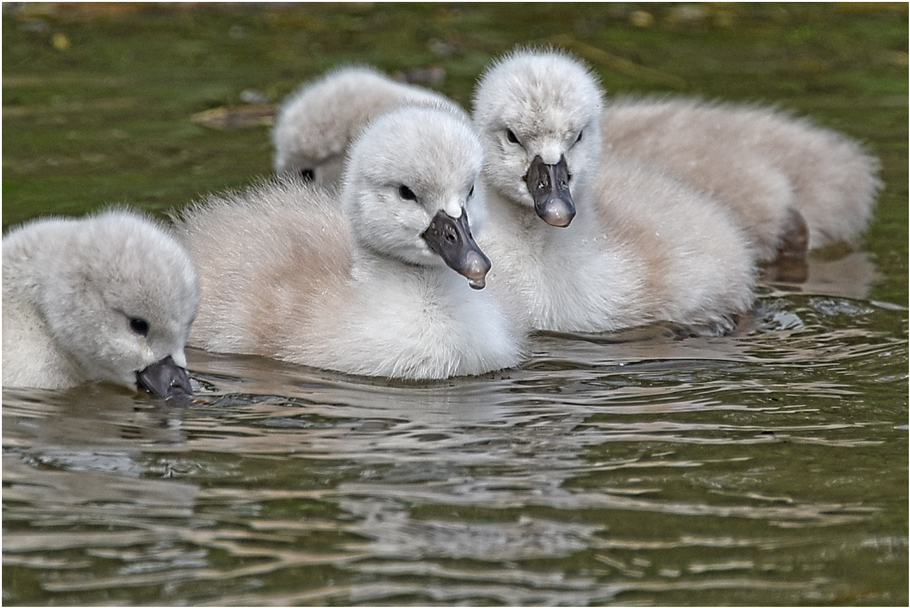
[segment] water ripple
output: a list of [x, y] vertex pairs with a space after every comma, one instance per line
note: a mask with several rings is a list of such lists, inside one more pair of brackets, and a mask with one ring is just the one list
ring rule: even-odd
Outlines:
[[906, 311], [865, 302], [807, 295], [767, 298], [741, 335], [685, 337], [663, 326], [617, 336], [539, 335], [530, 365], [482, 377], [425, 383], [402, 383], [351, 377], [255, 358], [191, 353], [191, 371], [201, 396], [187, 407], [165, 407], [151, 399], [92, 386], [75, 392], [3, 391], [4, 571], [24, 576], [47, 599], [73, 598], [80, 603], [138, 603], [247, 604], [461, 604], [582, 605], [606, 603], [839, 603], [873, 580], [872, 598], [886, 598], [895, 578], [906, 577], [906, 538], [890, 523], [906, 521]]

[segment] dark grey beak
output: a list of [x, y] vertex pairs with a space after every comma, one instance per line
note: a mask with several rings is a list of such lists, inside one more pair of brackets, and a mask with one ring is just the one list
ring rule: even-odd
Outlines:
[[461, 216], [455, 220], [441, 209], [434, 217], [429, 226], [421, 235], [433, 251], [442, 257], [448, 266], [460, 274], [468, 278], [470, 286], [475, 289], [483, 289], [485, 285], [485, 277], [491, 268], [491, 263], [475, 242], [471, 234], [466, 211], [462, 210]]
[[136, 373], [138, 389], [144, 390], [158, 397], [170, 398], [180, 396], [187, 396], [193, 394], [189, 378], [184, 368], [178, 367], [170, 355], [159, 361]]
[[539, 217], [549, 224], [558, 227], [565, 227], [570, 224], [576, 213], [575, 207], [568, 184], [568, 170], [564, 155], [556, 165], [545, 164], [540, 156], [536, 156], [533, 160], [525, 177], [526, 183], [535, 205], [535, 210]]

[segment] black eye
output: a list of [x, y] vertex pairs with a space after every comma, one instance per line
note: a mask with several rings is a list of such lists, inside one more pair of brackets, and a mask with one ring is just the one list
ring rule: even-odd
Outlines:
[[507, 129], [507, 138], [510, 143], [519, 144], [519, 140], [515, 134], [511, 129]]
[[315, 174], [313, 169], [309, 168], [305, 168], [300, 171], [300, 176], [305, 182], [309, 182], [315, 180]]
[[576, 144], [582, 140], [583, 132], [584, 131], [580, 131], [575, 141]]
[[468, 195], [469, 198], [473, 196], [474, 195], [475, 187], [472, 183], [472, 185]]
[[149, 325], [147, 321], [141, 318], [131, 318], [129, 322], [131, 330], [137, 334], [143, 336], [147, 336], [149, 331]]
[[417, 199], [416, 195], [410, 188], [402, 184], [399, 188], [399, 194], [401, 198], [405, 200], [416, 201]]

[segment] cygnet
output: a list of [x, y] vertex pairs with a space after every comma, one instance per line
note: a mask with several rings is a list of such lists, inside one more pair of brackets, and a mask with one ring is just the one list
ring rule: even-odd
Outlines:
[[444, 110], [412, 107], [396, 109], [375, 119], [353, 144], [341, 190], [326, 189], [292, 178], [277, 178], [243, 192], [214, 197], [186, 210], [176, 222], [200, 274], [202, 304], [189, 343], [212, 351], [254, 354], [352, 374], [414, 380], [479, 374], [519, 364], [525, 330], [511, 322], [483, 284], [491, 263], [472, 238], [471, 225], [482, 216], [483, 202], [475, 185], [483, 161], [481, 145], [470, 124]]
[[3, 239], [2, 376], [3, 386], [60, 389], [94, 381], [109, 382], [133, 389], [137, 388], [165, 397], [191, 393], [184, 349], [199, 301], [196, 273], [184, 249], [162, 224], [126, 209], [113, 209], [80, 219], [49, 218], [36, 220], [12, 229]]
[[603, 106], [601, 90], [586, 68], [562, 53], [519, 51], [496, 62], [483, 76], [475, 92], [474, 119], [484, 146], [485, 160], [482, 178], [488, 199], [487, 225], [481, 241], [496, 265], [489, 282], [515, 314], [522, 315], [534, 329], [579, 332], [609, 331], [657, 321], [668, 321], [716, 331], [729, 331], [737, 316], [750, 308], [755, 271], [749, 240], [726, 209], [703, 192], [671, 178], [662, 171], [636, 163], [601, 156], [600, 123]]
[[307, 83], [286, 99], [281, 108], [272, 131], [275, 171], [280, 174], [293, 174], [325, 186], [336, 186], [341, 181], [345, 156], [350, 143], [362, 129], [378, 114], [403, 105], [418, 105], [437, 106], [469, 119], [464, 110], [444, 96], [424, 88], [395, 81], [376, 69], [364, 66], [354, 66], [336, 69], [311, 82]]

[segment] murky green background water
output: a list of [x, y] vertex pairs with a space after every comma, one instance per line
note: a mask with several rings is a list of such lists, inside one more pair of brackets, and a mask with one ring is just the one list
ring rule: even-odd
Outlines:
[[341, 63], [360, 62], [415, 76], [430, 66], [445, 78], [428, 84], [468, 106], [474, 80], [490, 59], [520, 43], [552, 43], [570, 47], [592, 63], [609, 91], [680, 93], [779, 104], [858, 138], [881, 158], [886, 186], [860, 250], [829, 250], [813, 257], [809, 284], [785, 289], [765, 286], [748, 330], [735, 337], [677, 339], [670, 327], [599, 337], [542, 335], [534, 340], [531, 360], [520, 369], [483, 377], [416, 385], [371, 381], [253, 358], [189, 352], [190, 369], [202, 399], [186, 407], [172, 407], [100, 386], [61, 392], [3, 390], [3, 600], [5, 604], [908, 604], [908, 351], [907, 347], [908, 171], [907, 6], [811, 5], [561, 5], [39, 6], [3, 5], [3, 226], [48, 213], [78, 214], [118, 201], [161, 212], [211, 191], [247, 184], [271, 168], [267, 126], [216, 129], [201, 113], [226, 106], [247, 113], [251, 99], [274, 105], [303, 81]]

